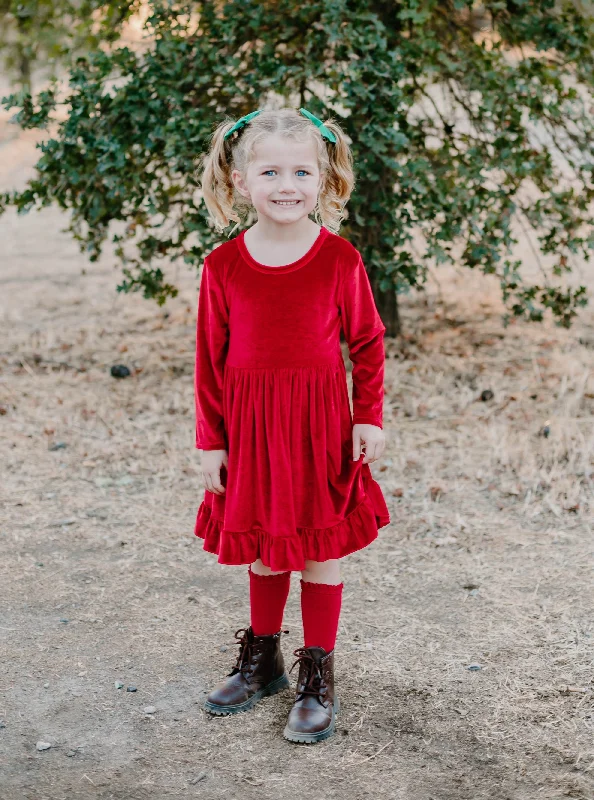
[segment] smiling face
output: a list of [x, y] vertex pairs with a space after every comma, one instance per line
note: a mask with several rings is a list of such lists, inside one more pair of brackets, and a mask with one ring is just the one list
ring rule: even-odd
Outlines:
[[232, 179], [238, 191], [243, 196], [250, 199], [257, 211], [259, 218], [263, 215], [280, 224], [293, 223], [311, 213], [315, 208], [321, 183], [321, 177], [314, 141], [301, 142], [278, 135], [270, 135], [264, 140], [255, 145], [253, 158], [247, 169], [247, 173], [244, 177], [239, 170], [232, 170]]

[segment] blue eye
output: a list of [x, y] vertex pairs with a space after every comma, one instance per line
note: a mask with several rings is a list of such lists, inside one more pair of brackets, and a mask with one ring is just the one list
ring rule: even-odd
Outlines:
[[[275, 172], [275, 170], [271, 169], [263, 172], [264, 175], [268, 175], [270, 173]], [[297, 170], [297, 172], [308, 174], [310, 174], [308, 171], [304, 170]]]

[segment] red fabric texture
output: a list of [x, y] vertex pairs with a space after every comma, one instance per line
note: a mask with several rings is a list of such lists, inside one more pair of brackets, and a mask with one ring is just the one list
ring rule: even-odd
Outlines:
[[250, 596], [251, 626], [255, 635], [262, 636], [276, 634], [281, 630], [284, 611], [290, 588], [290, 572], [286, 572], [275, 575], [264, 576], [253, 573], [250, 567], [249, 571], [250, 579]]
[[333, 585], [301, 581], [301, 605], [305, 647], [322, 647], [327, 653], [333, 650], [335, 646], [341, 607], [343, 584]]
[[[215, 248], [204, 260], [198, 303], [195, 371], [196, 447], [205, 450], [226, 449], [229, 463], [221, 468], [222, 496], [206, 490], [197, 513], [194, 533], [204, 540], [204, 550], [217, 554], [220, 564], [249, 564], [259, 558], [274, 571], [303, 570], [307, 559], [322, 561], [343, 556], [368, 546], [391, 520], [380, 485], [372, 478], [369, 464], [352, 460], [352, 424], [367, 423], [382, 427], [385, 329], [375, 305], [370, 283], [359, 252], [349, 242], [322, 226], [315, 244], [301, 259], [282, 267], [265, 266], [250, 256], [241, 234]], [[340, 345], [340, 325], [344, 331], [353, 368], [353, 414], [350, 410], [345, 366]]]

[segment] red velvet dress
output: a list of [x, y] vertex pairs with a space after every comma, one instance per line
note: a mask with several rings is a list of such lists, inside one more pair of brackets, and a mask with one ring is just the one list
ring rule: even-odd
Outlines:
[[[196, 447], [205, 450], [226, 449], [229, 467], [221, 467], [222, 496], [206, 490], [196, 516], [195, 535], [204, 539], [204, 550], [217, 554], [220, 564], [248, 564], [259, 558], [274, 571], [305, 569], [305, 559], [320, 561], [342, 557], [367, 546], [390, 521], [385, 499], [362, 456], [353, 462], [352, 424], [367, 423], [382, 427], [385, 329], [375, 305], [370, 283], [358, 250], [343, 238], [322, 226], [315, 244], [301, 259], [281, 267], [261, 265], [249, 255], [243, 233], [215, 248], [204, 260], [198, 303], [195, 374]], [[340, 345], [341, 322], [353, 367], [353, 415], [350, 410], [345, 366]]]

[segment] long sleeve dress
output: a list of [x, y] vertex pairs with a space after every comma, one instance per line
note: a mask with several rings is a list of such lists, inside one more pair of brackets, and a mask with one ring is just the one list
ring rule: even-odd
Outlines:
[[[315, 242], [303, 258], [281, 267], [262, 265], [251, 256], [244, 242], [244, 232], [215, 248], [204, 260], [198, 302], [195, 373], [196, 447], [204, 450], [225, 449], [229, 465], [221, 467], [222, 496], [206, 490], [197, 514], [194, 534], [204, 540], [203, 549], [218, 556], [220, 564], [250, 564], [258, 558], [274, 571], [303, 570], [306, 559], [318, 561], [339, 558], [368, 546], [390, 519], [384, 496], [362, 456], [353, 462], [352, 424], [368, 423], [382, 428], [385, 356], [383, 338], [385, 332], [359, 251], [348, 241], [322, 226]], [[345, 367], [340, 345], [341, 323], [352, 363], [353, 411], [351, 416]]]

